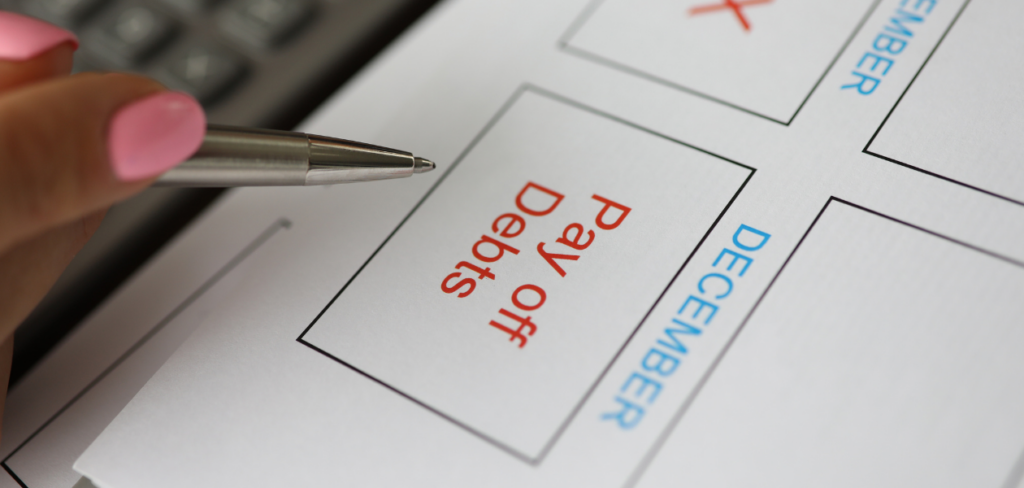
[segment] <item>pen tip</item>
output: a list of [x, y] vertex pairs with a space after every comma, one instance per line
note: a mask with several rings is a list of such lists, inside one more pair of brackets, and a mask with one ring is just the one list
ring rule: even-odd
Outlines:
[[415, 158], [414, 173], [423, 173], [431, 171], [435, 168], [436, 164], [424, 158], [416, 157]]

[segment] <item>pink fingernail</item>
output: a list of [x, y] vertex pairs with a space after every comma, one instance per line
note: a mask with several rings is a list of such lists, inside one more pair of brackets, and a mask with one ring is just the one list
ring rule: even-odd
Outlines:
[[202, 108], [196, 100], [187, 94], [176, 92], [162, 92], [134, 102], [120, 109], [114, 116], [109, 126], [108, 147], [111, 165], [117, 178], [123, 181], [133, 181], [159, 175], [190, 157], [202, 144], [206, 130], [206, 119]]
[[0, 59], [12, 61], [22, 61], [30, 59], [64, 42], [71, 42], [76, 50], [79, 42], [75, 35], [68, 31], [36, 19], [11, 12], [0, 11]]

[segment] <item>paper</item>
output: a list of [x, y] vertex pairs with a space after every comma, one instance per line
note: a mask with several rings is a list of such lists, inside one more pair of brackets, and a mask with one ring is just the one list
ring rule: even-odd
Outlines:
[[[235, 234], [221, 242], [221, 246], [194, 260], [169, 257], [155, 262], [148, 267], [166, 279], [144, 283], [134, 280], [65, 340], [10, 392], [5, 411], [5, 425], [0, 452], [5, 475], [0, 477], [0, 486], [72, 486], [81, 476], [72, 469], [72, 463], [183, 341], [217, 302], [245, 277], [245, 261], [265, 243], [290, 225], [287, 220], [277, 220], [258, 230], [244, 223], [228, 226]], [[250, 242], [239, 242], [248, 233]], [[235, 245], [234, 255], [227, 255]]]
[[290, 221], [216, 286], [208, 307], [163, 329], [194, 332], [131, 400], [103, 403], [112, 421], [74, 465], [100, 487], [163, 486], [656, 486], [685, 484], [719, 486], [1018, 486], [1024, 469], [1024, 421], [1020, 421], [1020, 299], [1024, 291], [1024, 211], [1015, 180], [1024, 105], [1014, 87], [1024, 68], [1014, 61], [1024, 35], [1008, 24], [1020, 7], [1007, 0], [846, 2], [833, 6], [785, 0], [597, 2], [465, 0], [442, 4], [301, 127], [305, 130], [407, 149], [436, 161], [440, 170], [405, 180], [323, 188], [240, 190], [198, 222], [103, 309], [120, 322], [147, 312], [146, 295], [187, 297], [204, 279], [181, 280], [174, 265], [219, 255], [220, 267], [275, 221]]
[[[531, 89], [518, 92], [447, 177], [349, 283], [300, 338], [300, 342], [364, 374], [526, 461], [539, 462], [588, 395], [593, 385], [706, 232], [752, 174], [752, 169], [696, 150]], [[436, 361], [436, 353], [449, 349], [457, 361]], [[621, 162], [633, 158], [644, 162], [643, 170]], [[633, 208], [658, 208], [654, 213], [634, 213]]]
[[[684, 471], [689, 481], [700, 486], [755, 486], [767, 481], [776, 486], [1003, 486], [1022, 449], [1024, 390], [1010, 386], [1024, 381], [1024, 361], [1019, 348], [1024, 341], [1024, 328], [1018, 327], [1024, 312], [1024, 264], [839, 200], [830, 200], [769, 288], [675, 432], [657, 456], [640, 486], [664, 486]], [[724, 459], [743, 469], [722, 470], [716, 461]], [[658, 462], [671, 452], [673, 462]], [[979, 324], [968, 333], [964, 324]]]
[[724, 1], [689, 2], [674, 0], [607, 0], [591, 4], [563, 39], [563, 49], [568, 53], [699, 96], [705, 97], [778, 123], [789, 124], [824, 75], [876, 3], [872, 0], [821, 2], [810, 0], [769, 1], [763, 0], [736, 2], [734, 7]]
[[956, 29], [951, 29], [941, 49], [936, 50], [928, 64], [884, 121], [866, 147], [866, 151], [896, 163], [906, 165], [1020, 202], [1024, 200], [1024, 172], [1019, 163], [1024, 146], [1019, 130], [1024, 124], [1024, 95], [1010, 81], [1018, 67], [1014, 58], [1024, 46], [1024, 36], [1017, 34], [1011, 19], [1024, 14], [1024, 5], [999, 2], [980, 2], [964, 10]]

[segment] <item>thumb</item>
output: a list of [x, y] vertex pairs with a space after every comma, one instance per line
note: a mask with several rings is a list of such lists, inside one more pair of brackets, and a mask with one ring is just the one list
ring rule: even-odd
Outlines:
[[89, 73], [32, 85], [3, 95], [0, 99], [0, 252], [49, 228], [76, 220], [140, 191], [158, 175], [186, 159], [199, 148], [205, 133], [205, 117], [199, 104], [188, 95], [167, 91], [157, 83], [142, 77], [122, 74], [93, 74]]

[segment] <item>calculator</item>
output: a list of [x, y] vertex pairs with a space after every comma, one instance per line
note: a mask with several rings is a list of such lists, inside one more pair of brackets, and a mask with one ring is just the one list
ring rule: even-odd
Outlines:
[[[437, 0], [0, 0], [0, 8], [36, 17], [71, 30], [79, 37], [80, 46], [74, 57], [74, 71], [118, 71], [138, 73], [154, 78], [169, 88], [190, 93], [204, 105], [210, 123], [289, 130], [432, 5]], [[112, 208], [95, 236], [77, 256], [48, 295], [17, 330], [11, 377], [12, 385], [134, 271], [222, 192], [217, 189], [153, 188]]]

